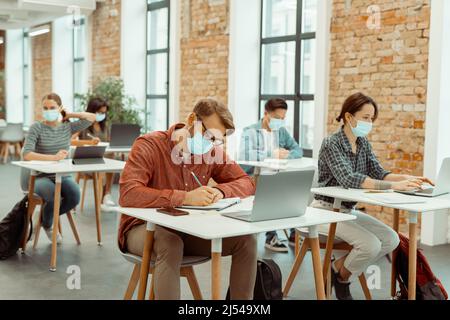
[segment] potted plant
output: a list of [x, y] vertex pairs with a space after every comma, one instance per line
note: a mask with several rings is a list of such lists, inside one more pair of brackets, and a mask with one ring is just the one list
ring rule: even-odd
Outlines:
[[142, 125], [141, 120], [139, 116], [139, 112], [136, 108], [137, 103], [135, 98], [125, 93], [123, 80], [117, 77], [107, 77], [96, 85], [94, 89], [83, 95], [78, 94], [74, 96], [80, 100], [82, 109], [86, 109], [88, 103], [91, 98], [98, 97], [103, 99], [109, 103], [109, 109], [108, 116], [110, 123], [118, 123], [137, 124]]

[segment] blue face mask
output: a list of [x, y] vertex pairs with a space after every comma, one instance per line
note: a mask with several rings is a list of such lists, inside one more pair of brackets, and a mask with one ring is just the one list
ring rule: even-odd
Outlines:
[[279, 130], [283, 127], [285, 127], [285, 120], [272, 118], [270, 121], [269, 126], [271, 130]]
[[106, 114], [104, 113], [96, 113], [96, 122], [101, 122], [105, 120], [106, 118]]
[[43, 117], [46, 121], [51, 122], [57, 121], [59, 117], [60, 114], [58, 110], [45, 110], [47, 111], [43, 111]]
[[365, 137], [372, 131], [373, 125], [371, 122], [359, 121], [357, 121], [357, 125], [354, 129], [350, 124], [353, 134], [358, 138], [359, 137]]
[[198, 155], [202, 155], [208, 153], [213, 147], [213, 146], [212, 142], [204, 138], [202, 134], [199, 133], [201, 132], [196, 132], [193, 138], [188, 138], [187, 141], [187, 145], [191, 154]]

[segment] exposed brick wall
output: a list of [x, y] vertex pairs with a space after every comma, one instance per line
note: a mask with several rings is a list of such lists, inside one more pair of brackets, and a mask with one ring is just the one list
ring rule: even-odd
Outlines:
[[[106, 77], [111, 76], [120, 76], [120, 27], [121, 19], [120, 14], [121, 4], [121, 0], [116, 0], [114, 6], [112, 0], [107, 0], [104, 2], [97, 2], [97, 7], [92, 16], [93, 21], [92, 30], [92, 76], [91, 83], [94, 85]], [[111, 10], [116, 10], [117, 15], [115, 16], [111, 15]]]
[[34, 116], [35, 120], [42, 120], [41, 98], [46, 94], [52, 92], [52, 33], [48, 31], [48, 33], [31, 38], [32, 66], [32, 84], [31, 82], [34, 98]]
[[[335, 120], [345, 98], [354, 92], [361, 91], [373, 97], [378, 103], [381, 109], [379, 118], [370, 137], [374, 150], [384, 166], [392, 171], [418, 175], [423, 175], [423, 162], [427, 85], [430, 11], [429, 0], [420, 1], [421, 5], [415, 0], [389, 1], [351, 1], [351, 8], [346, 8], [346, 0], [334, 0], [331, 27], [330, 88], [328, 118], [328, 130], [330, 134], [339, 127]], [[380, 29], [368, 29], [368, 23], [372, 22], [367, 11], [368, 7], [376, 3], [381, 10]], [[393, 220], [389, 211], [380, 212], [380, 208], [369, 208], [371, 213], [389, 223]]]
[[[5, 43], [0, 44], [0, 119], [4, 119], [5, 117], [5, 109], [4, 111], [5, 105], [5, 85], [4, 80], [5, 60]], [[5, 33], [4, 31], [0, 31], [0, 37], [3, 38], [4, 42], [5, 42]]]
[[228, 24], [229, 26], [229, 0], [217, 1], [213, 5], [212, 1], [204, 0], [189, 1], [189, 11], [183, 4], [181, 11], [181, 32], [182, 36], [181, 43], [181, 63], [180, 96], [180, 120], [184, 121], [190, 111], [192, 111], [195, 102], [201, 98], [208, 97], [212, 97], [218, 99], [226, 104], [228, 93], [228, 65], [229, 43]]

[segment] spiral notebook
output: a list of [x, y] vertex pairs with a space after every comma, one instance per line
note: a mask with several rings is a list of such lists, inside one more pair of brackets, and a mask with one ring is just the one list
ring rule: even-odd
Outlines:
[[213, 204], [208, 206], [182, 206], [178, 208], [180, 208], [184, 209], [199, 210], [223, 210], [236, 204], [240, 204], [241, 200], [240, 198], [225, 198], [227, 199], [222, 199], [216, 203]]

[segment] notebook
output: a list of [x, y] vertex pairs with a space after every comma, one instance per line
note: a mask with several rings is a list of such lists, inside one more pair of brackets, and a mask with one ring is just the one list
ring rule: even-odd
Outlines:
[[385, 192], [383, 193], [367, 193], [365, 196], [370, 199], [388, 204], [413, 204], [426, 203], [426, 199], [421, 198], [412, 196], [409, 196], [397, 193], [391, 192]]
[[181, 206], [180, 208], [184, 209], [199, 210], [222, 210], [229, 207], [239, 203], [241, 202], [241, 198], [225, 198], [227, 199], [222, 199], [216, 203], [213, 204], [208, 206]]

